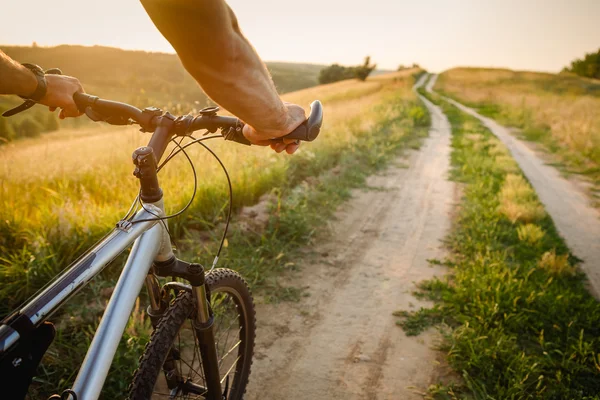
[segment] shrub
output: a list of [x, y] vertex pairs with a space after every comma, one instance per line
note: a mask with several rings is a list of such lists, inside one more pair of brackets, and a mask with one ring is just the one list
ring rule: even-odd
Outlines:
[[363, 64], [358, 66], [350, 67], [342, 66], [338, 64], [334, 64], [321, 70], [319, 76], [319, 83], [322, 84], [331, 83], [343, 80], [355, 78], [364, 81], [376, 67], [376, 64], [370, 64], [370, 57], [366, 56]]
[[543, 229], [537, 225], [528, 223], [517, 228], [517, 231], [520, 242], [521, 241], [531, 245], [535, 245], [540, 242], [540, 240], [544, 237], [545, 233]]
[[26, 118], [21, 123], [17, 128], [18, 136], [23, 137], [31, 137], [38, 136], [42, 131], [42, 126], [36, 121], [34, 119]]
[[568, 260], [568, 254], [561, 255], [557, 255], [554, 249], [544, 253], [542, 257], [538, 263], [538, 267], [544, 270], [552, 275], [573, 275], [575, 272], [575, 268], [571, 266]]
[[345, 67], [338, 64], [334, 64], [330, 66], [325, 68], [320, 71], [319, 78], [319, 83], [323, 84], [331, 83], [342, 80], [354, 78], [354, 72], [352, 67]]

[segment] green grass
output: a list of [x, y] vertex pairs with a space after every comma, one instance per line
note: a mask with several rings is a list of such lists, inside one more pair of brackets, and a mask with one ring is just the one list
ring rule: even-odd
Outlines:
[[[422, 105], [412, 95], [407, 97], [404, 92], [392, 91], [383, 97], [374, 110], [375, 120], [366, 130], [358, 121], [347, 126], [351, 139], [336, 146], [326, 146], [313, 152], [302, 152], [291, 158], [282, 178], [272, 190], [277, 199], [271, 211], [268, 225], [263, 232], [250, 233], [242, 230], [235, 224], [219, 263], [220, 267], [232, 268], [241, 272], [255, 289], [268, 294], [266, 301], [296, 300], [303, 295], [298, 288], [290, 287], [283, 288], [277, 284], [277, 276], [288, 270], [298, 268], [302, 248], [310, 247], [316, 234], [324, 229], [322, 221], [331, 217], [338, 206], [350, 196], [350, 189], [364, 185], [367, 176], [382, 168], [402, 149], [416, 146], [426, 134], [429, 121]], [[62, 332], [46, 360], [36, 387], [38, 393], [59, 392], [70, 385], [92, 335], [107, 296], [101, 292], [111, 285], [115, 267], [102, 278], [95, 281], [90, 288], [67, 306], [63, 315], [64, 324], [68, 329]], [[139, 310], [132, 319], [117, 352], [119, 357], [114, 361], [102, 398], [117, 398], [121, 396], [148, 336], [147, 328], [141, 320], [144, 311]], [[184, 235], [189, 226], [185, 221], [181, 222], [178, 252], [181, 258], [210, 265], [214, 253], [219, 230], [215, 229], [214, 240], [200, 243], [192, 241]], [[87, 312], [81, 313], [81, 304], [87, 304]], [[308, 177], [313, 177], [308, 185]]]
[[501, 210], [502, 191], [508, 175], [521, 174], [505, 161], [500, 142], [477, 121], [447, 104], [442, 107], [453, 125], [452, 178], [463, 187], [464, 194], [452, 232], [447, 240], [452, 254], [445, 262], [451, 268], [449, 277], [420, 283], [421, 295], [438, 301], [433, 308], [403, 314], [400, 323], [410, 335], [443, 321], [450, 327], [445, 332], [444, 350], [453, 369], [463, 376], [463, 384], [446, 386], [439, 384], [431, 387], [431, 395], [437, 399], [598, 399], [600, 391], [600, 304], [586, 291], [584, 275], [572, 269], [577, 261], [569, 252], [548, 215], [538, 215], [534, 222], [511, 222]]

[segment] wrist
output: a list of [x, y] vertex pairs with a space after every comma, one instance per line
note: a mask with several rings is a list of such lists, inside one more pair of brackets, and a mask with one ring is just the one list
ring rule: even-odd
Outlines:
[[278, 106], [271, 111], [270, 114], [271, 118], [265, 119], [262, 127], [257, 127], [257, 130], [265, 134], [269, 134], [278, 135], [283, 133], [287, 133], [290, 125], [291, 119], [287, 108], [284, 103], [280, 101]]
[[25, 67], [21, 66], [19, 71], [15, 94], [19, 96], [24, 98], [33, 94], [36, 90], [38, 86], [38, 81], [35, 75], [32, 71]]
[[28, 92], [20, 96], [25, 99], [32, 100], [38, 102], [46, 95], [47, 89], [47, 83], [44, 70], [40, 66], [32, 64], [25, 63], [21, 65], [34, 77], [36, 83], [34, 88]]

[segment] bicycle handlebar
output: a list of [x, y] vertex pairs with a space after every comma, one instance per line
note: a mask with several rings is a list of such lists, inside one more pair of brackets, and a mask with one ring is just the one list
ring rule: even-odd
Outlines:
[[[74, 93], [73, 98], [79, 110], [95, 121], [102, 120], [112, 124], [119, 125], [129, 124], [131, 119], [139, 124], [144, 130], [151, 131], [156, 128], [158, 117], [164, 116], [161, 110], [153, 108], [142, 110], [129, 104], [106, 100], [84, 93]], [[188, 116], [175, 118], [171, 116], [175, 122], [176, 128], [175, 134], [186, 134], [198, 130], [206, 129], [212, 133], [221, 128], [225, 139], [248, 145], [252, 144], [242, 134], [244, 123], [237, 118], [217, 115], [218, 107], [211, 107], [201, 111], [199, 116], [195, 117]], [[308, 119], [288, 135], [273, 140], [273, 142], [281, 142], [283, 138], [303, 141], [314, 141], [319, 134], [323, 118], [322, 104], [316, 99], [310, 106], [311, 110]]]

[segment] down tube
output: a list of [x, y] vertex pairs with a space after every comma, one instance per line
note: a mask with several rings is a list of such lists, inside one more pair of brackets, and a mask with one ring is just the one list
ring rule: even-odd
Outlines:
[[136, 240], [100, 323], [74, 384], [73, 389], [77, 396], [77, 400], [96, 400], [100, 393], [121, 338], [136, 300], [150, 268], [161, 246], [163, 225], [157, 224]]

